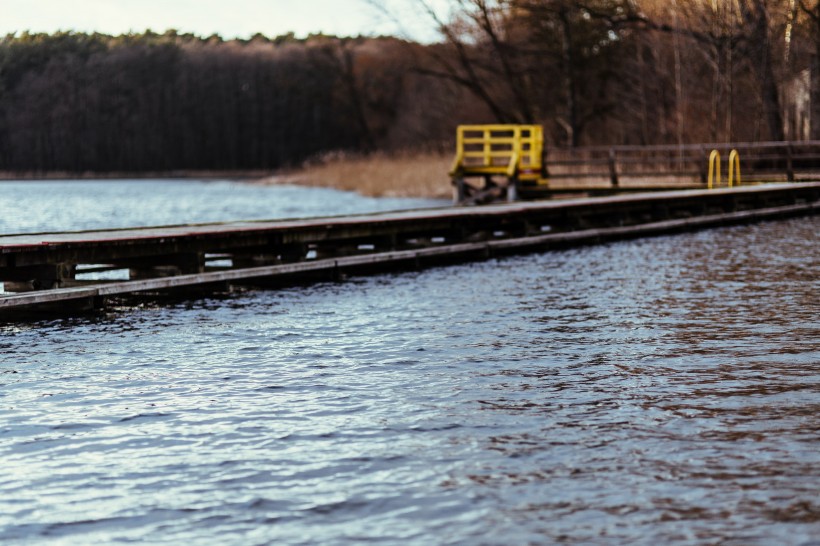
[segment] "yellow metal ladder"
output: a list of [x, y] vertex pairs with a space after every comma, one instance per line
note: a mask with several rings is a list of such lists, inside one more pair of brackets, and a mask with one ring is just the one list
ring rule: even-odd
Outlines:
[[[711, 152], [709, 159], [707, 188], [711, 189], [720, 185], [721, 180], [720, 159], [720, 153], [716, 149]], [[741, 185], [740, 159], [737, 150], [732, 149], [729, 156], [728, 175], [728, 187], [732, 188], [735, 183], [735, 174], [736, 176], [736, 185]]]

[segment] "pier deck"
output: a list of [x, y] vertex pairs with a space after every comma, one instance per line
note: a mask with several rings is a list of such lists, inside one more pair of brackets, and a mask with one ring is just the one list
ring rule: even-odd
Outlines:
[[[782, 217], [815, 214], [820, 210], [820, 181], [709, 190], [694, 190], [458, 208], [446, 208], [295, 220], [234, 222], [78, 232], [28, 234], [0, 236], [0, 282], [4, 283], [6, 294], [0, 294], [0, 316], [7, 318], [39, 306], [58, 311], [100, 306], [106, 298], [127, 294], [150, 293], [192, 287], [208, 288], [233, 284], [259, 284], [273, 281], [302, 282], [317, 278], [333, 279], [347, 273], [368, 273], [386, 269], [413, 268], [436, 263], [485, 259], [495, 255], [561, 247], [668, 233]], [[113, 280], [93, 278], [108, 273]]]

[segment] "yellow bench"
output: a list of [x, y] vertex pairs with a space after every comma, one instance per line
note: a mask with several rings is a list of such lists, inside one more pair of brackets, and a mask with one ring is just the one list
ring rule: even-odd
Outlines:
[[449, 174], [453, 179], [474, 176], [490, 176], [497, 175], [524, 182], [546, 183], [542, 176], [543, 134], [542, 127], [538, 125], [460, 125], [457, 129], [457, 146], [456, 155]]

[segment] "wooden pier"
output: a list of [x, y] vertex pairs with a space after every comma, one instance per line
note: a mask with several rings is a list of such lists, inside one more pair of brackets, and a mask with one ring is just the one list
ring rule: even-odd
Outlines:
[[[163, 293], [179, 289], [226, 290], [232, 285], [294, 283], [336, 279], [346, 275], [483, 259], [499, 255], [543, 250], [816, 213], [820, 210], [820, 182], [770, 184], [727, 189], [674, 191], [554, 201], [520, 202], [481, 207], [433, 209], [295, 220], [233, 222], [130, 229], [0, 236], [0, 279], [7, 293], [0, 294], [0, 317], [9, 321], [37, 309], [49, 312], [72, 312], [104, 305], [107, 299], [126, 295]], [[93, 279], [107, 274], [116, 280]]]
[[502, 201], [510, 202], [573, 195], [599, 196], [690, 189], [709, 189], [720, 184], [720, 177], [725, 163], [729, 187], [741, 184], [741, 162], [743, 166], [743, 181], [757, 183], [809, 181], [817, 180], [820, 173], [820, 141], [799, 141], [740, 143], [708, 143], [683, 145], [590, 147], [561, 149], [544, 147], [543, 127], [537, 125], [502, 124], [498, 125], [459, 125], [456, 132], [456, 153], [450, 172], [455, 204], [465, 205], [484, 204]]

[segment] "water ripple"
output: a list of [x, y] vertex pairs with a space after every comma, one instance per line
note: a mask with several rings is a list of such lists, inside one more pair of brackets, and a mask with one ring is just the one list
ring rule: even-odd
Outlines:
[[0, 327], [0, 541], [75, 544], [122, 542], [224, 544], [430, 544], [811, 544], [820, 534], [820, 401], [820, 271], [819, 219], [813, 218], [715, 230], [293, 289], [241, 292], [224, 298], [114, 311], [103, 317]]

